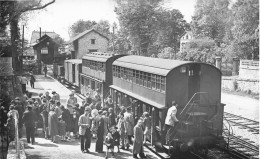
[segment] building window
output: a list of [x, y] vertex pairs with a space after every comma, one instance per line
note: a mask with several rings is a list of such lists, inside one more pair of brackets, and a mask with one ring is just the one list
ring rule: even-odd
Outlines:
[[91, 39], [91, 44], [95, 44], [95, 40], [97, 39]]
[[96, 49], [89, 49], [89, 51], [90, 53], [99, 51]]

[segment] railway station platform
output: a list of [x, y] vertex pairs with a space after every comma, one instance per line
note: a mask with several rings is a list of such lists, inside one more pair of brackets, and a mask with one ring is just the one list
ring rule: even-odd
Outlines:
[[[24, 148], [27, 159], [80, 159], [84, 158], [91, 159], [96, 159], [105, 158], [106, 147], [104, 145], [104, 153], [95, 153], [95, 144], [96, 140], [92, 138], [91, 148], [89, 149], [91, 153], [82, 153], [80, 149], [80, 139], [73, 139], [69, 141], [57, 143], [54, 143], [49, 140], [45, 139], [41, 133], [35, 138], [35, 144], [28, 144], [24, 134], [22, 140], [24, 144]], [[65, 105], [71, 91], [64, 86], [56, 80], [49, 76], [45, 77], [42, 75], [35, 75], [36, 80], [35, 84], [35, 88], [33, 89], [27, 84], [27, 90], [32, 93], [32, 97], [38, 96], [40, 93], [44, 93], [49, 90], [50, 94], [54, 89], [60, 96], [62, 105]], [[115, 147], [115, 157], [113, 158], [120, 159], [132, 159], [132, 145], [129, 150], [124, 150], [120, 149], [120, 153], [117, 153], [117, 147]], [[146, 148], [144, 148], [145, 153], [148, 159], [158, 159], [160, 158]], [[77, 97], [79, 105], [81, 105], [82, 98]], [[41, 132], [41, 130], [37, 131]]]

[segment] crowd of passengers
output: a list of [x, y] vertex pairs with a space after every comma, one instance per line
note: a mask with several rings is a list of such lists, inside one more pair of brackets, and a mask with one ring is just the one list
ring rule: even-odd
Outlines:
[[143, 147], [151, 132], [151, 118], [148, 112], [144, 112], [142, 117], [138, 120], [136, 125], [134, 125], [134, 120], [131, 107], [121, 106], [118, 116], [114, 112], [114, 105], [111, 96], [109, 96], [103, 101], [105, 101], [103, 106], [99, 92], [91, 96], [87, 93], [85, 98], [80, 105], [77, 100], [73, 92], [70, 94], [65, 106], [60, 103], [60, 96], [57, 92], [53, 91], [51, 96], [48, 91], [44, 93], [40, 93], [38, 97], [31, 97], [25, 95], [22, 101], [18, 96], [10, 103], [9, 110], [7, 114], [8, 118], [6, 125], [8, 128], [11, 140], [14, 140], [15, 134], [14, 119], [16, 115], [18, 118], [18, 123], [19, 137], [22, 138], [22, 129], [25, 125], [27, 142], [31, 144], [35, 144], [35, 136], [40, 135], [39, 133], [43, 133], [45, 138], [50, 140], [55, 143], [62, 142], [67, 142], [73, 139], [80, 139], [82, 153], [89, 153], [89, 149], [91, 145], [91, 140], [95, 138], [96, 142], [95, 152], [103, 153], [103, 145], [105, 144], [107, 148], [106, 153], [106, 158], [108, 157], [108, 153], [110, 150], [113, 157], [114, 155], [114, 147], [117, 147], [118, 152], [122, 149], [128, 149], [131, 145], [133, 146], [132, 150], [134, 158], [138, 158], [137, 153], [142, 158], [146, 158], [144, 154]]

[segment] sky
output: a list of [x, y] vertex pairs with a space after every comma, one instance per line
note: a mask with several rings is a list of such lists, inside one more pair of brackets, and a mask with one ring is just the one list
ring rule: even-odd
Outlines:
[[[70, 26], [77, 21], [81, 19], [86, 20], [93, 20], [98, 22], [100, 20], [108, 20], [111, 25], [115, 22], [118, 23], [117, 16], [114, 11], [115, 3], [113, 0], [55, 0], [57, 1], [46, 8], [46, 9], [30, 14], [30, 19], [25, 27], [25, 39], [30, 40], [32, 31], [39, 31], [40, 26], [42, 31], [42, 32], [47, 31], [53, 31], [61, 36], [66, 41], [70, 39], [68, 31]], [[194, 12], [194, 7], [197, 0], [165, 0], [165, 7], [169, 9], [178, 9], [184, 15], [184, 19], [188, 22], [191, 22], [191, 17]], [[51, 0], [49, 0], [43, 0], [47, 2]]]

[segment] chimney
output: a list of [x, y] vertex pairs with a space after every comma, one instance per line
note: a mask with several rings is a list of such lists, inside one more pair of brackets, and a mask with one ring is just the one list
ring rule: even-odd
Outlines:
[[39, 31], [40, 37], [41, 39], [41, 26], [40, 28], [40, 33]]

